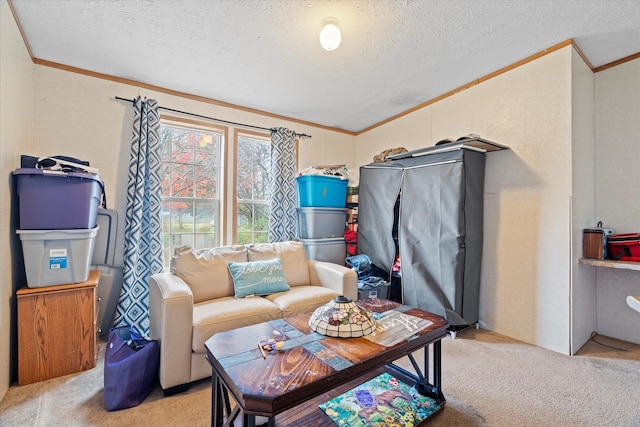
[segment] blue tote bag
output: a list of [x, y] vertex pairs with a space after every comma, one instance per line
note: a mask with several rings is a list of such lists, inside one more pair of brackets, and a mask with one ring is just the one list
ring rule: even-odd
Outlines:
[[159, 346], [157, 340], [149, 340], [140, 334], [134, 326], [123, 326], [110, 329], [105, 354], [104, 379], [104, 401], [106, 409], [110, 411], [128, 408], [139, 405], [150, 393], [157, 379], [159, 366]]

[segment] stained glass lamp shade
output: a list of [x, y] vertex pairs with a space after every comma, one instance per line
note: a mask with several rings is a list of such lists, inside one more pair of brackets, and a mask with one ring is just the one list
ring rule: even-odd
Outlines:
[[376, 326], [375, 320], [370, 313], [353, 302], [350, 298], [343, 296], [338, 296], [328, 303], [316, 309], [311, 316], [309, 320], [309, 325], [312, 330], [323, 335], [345, 338], [352, 337], [361, 337], [369, 334], [375, 330]]

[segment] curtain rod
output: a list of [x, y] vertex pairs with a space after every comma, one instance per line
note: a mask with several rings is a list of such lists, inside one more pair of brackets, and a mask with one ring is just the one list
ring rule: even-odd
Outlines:
[[[263, 130], [271, 132], [276, 132], [276, 128], [267, 128], [251, 125], [233, 122], [197, 114], [174, 109], [160, 106], [157, 108], [164, 110], [172, 112], [191, 116], [232, 125], [250, 128]], [[115, 99], [118, 100], [125, 101], [133, 103], [136, 101], [132, 99], [128, 99], [116, 96]], [[306, 134], [295, 133], [296, 136], [299, 137], [311, 138], [311, 136]]]

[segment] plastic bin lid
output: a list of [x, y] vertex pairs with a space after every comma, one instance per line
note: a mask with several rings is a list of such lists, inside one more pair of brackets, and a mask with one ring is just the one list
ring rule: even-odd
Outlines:
[[314, 213], [315, 212], [345, 212], [349, 209], [347, 208], [329, 207], [296, 207], [297, 211], [302, 212]]
[[13, 171], [13, 175], [36, 175], [56, 177], [56, 176], [66, 178], [70, 177], [73, 178], [78, 178], [91, 179], [96, 181], [103, 185], [103, 184], [99, 176], [91, 173], [83, 172], [71, 172], [53, 171], [44, 169], [34, 168], [19, 168]]
[[299, 175], [295, 178], [298, 179], [305, 179], [316, 178], [325, 179], [323, 178], [335, 179], [343, 181], [348, 181], [348, 178], [343, 176], [328, 175], [322, 174], [309, 174], [307, 175]]
[[304, 238], [297, 239], [300, 241], [304, 243], [311, 244], [327, 244], [344, 243], [346, 238], [342, 237], [337, 237], [335, 238], [328, 238], [306, 239], [302, 239]]
[[27, 230], [17, 229], [16, 234], [20, 235], [20, 240], [61, 240], [66, 239], [70, 240], [75, 239], [82, 239], [95, 237], [99, 229], [97, 224], [95, 228], [89, 229], [61, 229], [39, 230]]

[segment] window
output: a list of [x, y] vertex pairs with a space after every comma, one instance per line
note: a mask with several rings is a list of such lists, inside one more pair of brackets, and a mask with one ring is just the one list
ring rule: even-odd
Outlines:
[[236, 140], [236, 233], [235, 240], [238, 244], [259, 243], [267, 242], [268, 235], [270, 190], [269, 185], [270, 155], [270, 138], [264, 135], [249, 133], [238, 133]]
[[222, 177], [222, 148], [224, 141], [224, 130], [220, 128], [176, 125], [163, 121], [160, 128], [162, 147], [161, 171], [162, 187], [162, 203], [164, 250], [164, 264], [167, 268], [175, 248], [188, 245], [195, 249], [219, 246], [221, 238], [220, 232]]

